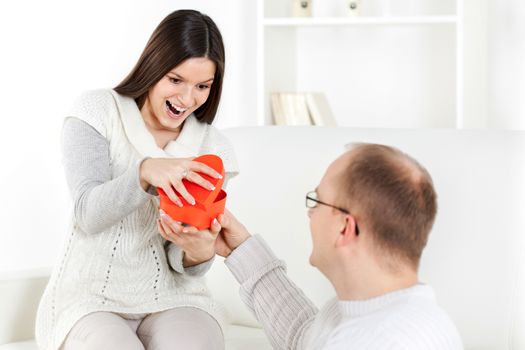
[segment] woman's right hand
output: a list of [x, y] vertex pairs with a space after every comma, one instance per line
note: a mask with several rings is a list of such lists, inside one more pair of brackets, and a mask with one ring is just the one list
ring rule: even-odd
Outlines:
[[145, 190], [151, 185], [162, 189], [175, 204], [181, 207], [183, 206], [182, 202], [175, 192], [174, 189], [189, 203], [196, 204], [194, 199], [184, 186], [182, 180], [185, 179], [195, 183], [210, 191], [214, 189], [213, 185], [197, 173], [202, 173], [218, 179], [222, 177], [219, 173], [210, 167], [202, 163], [193, 161], [192, 158], [148, 158], [141, 163], [140, 168], [140, 180], [142, 188]]

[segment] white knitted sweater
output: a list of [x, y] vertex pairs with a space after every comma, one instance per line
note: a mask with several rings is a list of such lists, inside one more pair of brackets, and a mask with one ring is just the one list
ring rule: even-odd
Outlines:
[[[228, 141], [214, 127], [200, 122], [192, 115], [185, 122], [180, 135], [163, 149], [158, 148], [153, 137], [147, 130], [138, 108], [133, 99], [120, 95], [112, 90], [96, 90], [84, 94], [77, 101], [70, 116], [88, 124], [107, 140], [109, 147], [109, 163], [105, 170], [111, 180], [96, 186], [85, 184], [90, 190], [74, 198], [75, 210], [61, 255], [42, 298], [37, 315], [36, 332], [37, 343], [41, 349], [58, 349], [73, 325], [82, 317], [92, 312], [103, 311], [122, 313], [152, 313], [180, 306], [193, 306], [206, 311], [222, 325], [225, 316], [222, 308], [212, 299], [202, 276], [188, 273], [182, 268], [180, 249], [170, 246], [158, 233], [156, 223], [158, 216], [158, 197], [143, 191], [139, 184], [138, 171], [140, 162], [146, 157], [187, 157], [210, 153], [219, 155], [224, 161], [227, 179], [238, 172], [233, 151]], [[96, 218], [114, 207], [123, 208], [117, 220], [111, 221]], [[97, 156], [83, 154], [94, 150], [75, 150], [80, 159], [90, 159]], [[90, 195], [100, 200], [96, 203], [80, 197]], [[125, 194], [115, 192], [116, 188], [125, 190]]]

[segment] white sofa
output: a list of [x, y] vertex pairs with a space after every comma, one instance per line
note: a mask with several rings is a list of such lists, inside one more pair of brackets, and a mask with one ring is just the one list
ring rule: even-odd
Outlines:
[[[487, 350], [525, 350], [525, 133], [504, 131], [411, 130], [296, 127], [229, 128], [226, 133], [236, 149], [242, 174], [230, 182], [228, 190], [228, 206], [251, 232], [263, 235], [279, 256], [287, 261], [289, 274], [319, 306], [334, 293], [321, 274], [307, 264], [311, 243], [304, 201], [304, 194], [316, 186], [328, 164], [342, 152], [346, 143], [359, 141], [382, 143], [396, 146], [418, 159], [432, 174], [438, 194], [438, 216], [422, 261], [421, 280], [433, 285], [440, 303], [448, 312], [460, 330], [466, 349]], [[32, 340], [34, 313], [49, 271], [45, 269], [14, 276], [3, 276], [0, 281], [0, 345], [0, 350], [37, 349]], [[271, 349], [263, 333], [238, 297], [238, 285], [218, 258], [207, 278], [211, 290], [229, 311], [232, 325], [227, 334], [227, 349]]]

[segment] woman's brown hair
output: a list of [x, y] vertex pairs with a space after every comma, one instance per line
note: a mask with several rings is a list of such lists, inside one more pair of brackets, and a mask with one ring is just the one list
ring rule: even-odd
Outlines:
[[187, 59], [205, 57], [214, 62], [216, 67], [213, 84], [211, 86], [210, 93], [205, 103], [197, 109], [194, 113], [199, 121], [211, 124], [214, 120], [221, 96], [225, 62], [225, 55], [222, 37], [218, 28], [211, 18], [197, 11], [191, 10], [178, 10], [170, 14], [160, 23], [151, 36], [144, 50], [135, 66], [129, 74], [114, 90], [120, 94], [135, 99], [139, 110], [144, 105], [149, 91], [152, 87], [170, 71]]

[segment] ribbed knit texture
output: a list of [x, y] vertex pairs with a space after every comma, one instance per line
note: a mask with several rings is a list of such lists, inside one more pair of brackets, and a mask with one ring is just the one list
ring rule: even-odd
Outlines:
[[307, 349], [312, 350], [325, 349], [336, 350], [349, 349], [362, 350], [367, 349], [380, 350], [384, 349], [425, 350], [461, 350], [463, 346], [456, 328], [448, 316], [437, 304], [431, 287], [421, 284], [405, 289], [386, 294], [379, 297], [361, 301], [339, 301], [335, 298], [327, 302], [319, 311], [297, 286], [287, 277], [284, 263], [276, 258], [273, 253], [260, 236], [253, 236], [232, 252], [225, 262], [241, 285], [241, 297], [262, 325], [272, 344], [275, 349]]
[[[140, 153], [140, 149], [155, 149], [156, 145], [132, 144], [129, 139], [150, 141], [154, 139], [130, 134], [148, 132], [135, 128], [124, 129], [130, 119], [140, 126], [140, 112], [132, 100], [109, 90], [98, 90], [84, 94], [77, 102], [69, 118], [65, 120], [62, 140], [65, 173], [74, 205], [71, 223], [64, 247], [41, 301], [37, 315], [36, 336], [40, 349], [58, 349], [75, 322], [88, 313], [102, 311], [130, 314], [142, 314], [156, 312], [180, 306], [191, 306], [203, 309], [222, 324], [224, 320], [224, 311], [210, 296], [202, 276], [210, 267], [212, 261], [187, 269], [182, 266], [182, 251], [174, 245], [164, 240], [157, 230], [158, 198], [142, 190], [139, 181], [139, 165], [145, 157], [158, 156], [164, 152], [158, 148], [155, 155]], [[190, 141], [180, 145], [184, 152], [192, 152], [196, 155], [210, 153], [217, 154], [223, 159], [228, 179], [237, 173], [234, 153], [228, 141], [214, 127], [197, 122], [191, 115], [186, 122], [179, 137]], [[176, 153], [180, 144], [172, 142], [169, 149]]]

